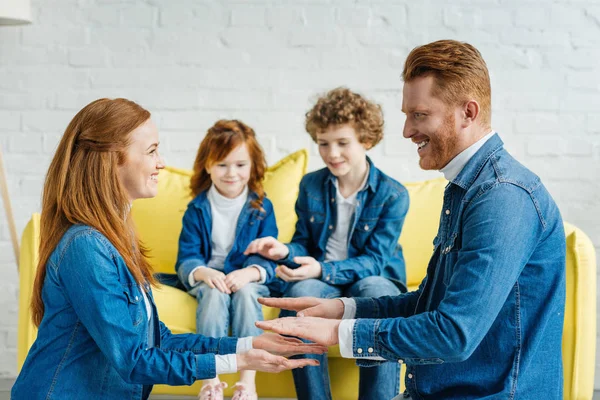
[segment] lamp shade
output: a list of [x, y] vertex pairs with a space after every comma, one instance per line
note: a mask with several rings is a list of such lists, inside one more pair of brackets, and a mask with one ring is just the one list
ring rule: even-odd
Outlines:
[[14, 25], [30, 23], [31, 21], [31, 11], [30, 0], [0, 0], [0, 25]]

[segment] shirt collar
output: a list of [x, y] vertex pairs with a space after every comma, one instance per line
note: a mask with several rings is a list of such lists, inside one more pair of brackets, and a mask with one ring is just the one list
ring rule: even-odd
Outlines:
[[468, 162], [487, 141], [493, 136], [495, 132], [493, 130], [487, 134], [483, 137], [453, 158], [445, 167], [440, 170], [444, 175], [445, 179], [449, 181], [453, 181], [459, 174], [463, 169]]
[[334, 180], [334, 185], [336, 189], [336, 195], [338, 202], [341, 202], [353, 204], [356, 198], [358, 192], [362, 191], [366, 187], [369, 180], [370, 172], [371, 167], [369, 163], [367, 163], [367, 172], [361, 184], [357, 190], [346, 198], [344, 198], [339, 190], [339, 184], [337, 179]]

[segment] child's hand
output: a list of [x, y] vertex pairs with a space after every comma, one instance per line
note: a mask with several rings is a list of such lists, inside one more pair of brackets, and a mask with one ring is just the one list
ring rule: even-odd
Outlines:
[[215, 288], [223, 293], [231, 294], [231, 291], [224, 281], [226, 277], [224, 273], [215, 269], [207, 267], [199, 268], [194, 271], [194, 279], [198, 282], [202, 281], [207, 284], [210, 288], [215, 289]]
[[275, 261], [285, 258], [289, 253], [287, 246], [279, 241], [273, 237], [266, 237], [262, 238], [256, 239], [250, 243], [244, 253], [246, 255], [257, 253], [262, 256], [268, 259]]
[[233, 271], [226, 275], [225, 280], [225, 284], [232, 292], [236, 292], [242, 288], [247, 284], [251, 282], [255, 282], [260, 280], [260, 273], [258, 269], [254, 267], [245, 268]]
[[292, 282], [304, 280], [312, 278], [320, 278], [322, 274], [322, 268], [320, 263], [312, 257], [305, 256], [307, 257], [294, 257], [293, 261], [298, 264], [300, 264], [300, 267], [293, 269], [283, 265], [278, 266], [276, 269], [277, 276], [283, 280], [288, 282]]

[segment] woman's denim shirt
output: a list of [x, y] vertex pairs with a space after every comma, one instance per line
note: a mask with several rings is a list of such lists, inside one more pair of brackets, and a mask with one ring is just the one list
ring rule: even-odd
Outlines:
[[370, 168], [366, 186], [357, 195], [357, 204], [348, 234], [348, 258], [344, 260], [325, 262], [326, 246], [336, 224], [337, 214], [335, 176], [326, 168], [305, 175], [300, 183], [299, 194], [295, 207], [298, 218], [295, 234], [288, 245], [289, 255], [278, 262], [293, 267], [298, 267], [292, 260], [297, 256], [310, 256], [321, 262], [322, 270], [321, 280], [332, 285], [347, 285], [369, 276], [384, 276], [404, 288], [406, 281], [405, 261], [398, 241], [409, 205], [409, 196], [405, 187], [376, 168], [367, 156]]
[[445, 190], [439, 228], [425, 278], [418, 290], [401, 296], [376, 299], [355, 298], [358, 318], [354, 326], [354, 355], [359, 358], [358, 348], [373, 348], [372, 354], [407, 364], [406, 387], [412, 399], [562, 399], [563, 378], [561, 348], [565, 301], [565, 233], [559, 210], [539, 178], [519, 163], [505, 151], [500, 137], [496, 134], [486, 142]]
[[[258, 210], [252, 207], [250, 203], [259, 197], [253, 192], [249, 192], [249, 196], [238, 218], [233, 246], [225, 260], [224, 273], [227, 274], [235, 270], [255, 265], [263, 267], [266, 272], [266, 286], [281, 292], [286, 283], [275, 276], [276, 263], [255, 254], [248, 256], [243, 254], [249, 244], [255, 239], [268, 236], [277, 237], [278, 231], [272, 203], [268, 198], [264, 196], [262, 210]], [[176, 269], [179, 279], [187, 290], [191, 289], [188, 278], [190, 273], [198, 266], [207, 266], [212, 254], [211, 234], [212, 230], [212, 217], [210, 205], [207, 195], [207, 191], [203, 191], [190, 202], [183, 217], [182, 228], [180, 235]]]
[[11, 398], [15, 400], [44, 399], [145, 399], [153, 384], [190, 385], [199, 379], [212, 378], [216, 375], [214, 354], [235, 354], [237, 338], [210, 338], [192, 334], [173, 335], [159, 319], [151, 291], [146, 292], [152, 307], [154, 347], [148, 345], [148, 317], [144, 300], [139, 286], [114, 246], [95, 229], [82, 225], [74, 225], [66, 232], [49, 258], [42, 293], [45, 310], [37, 337], [28, 354], [22, 369], [12, 389]]

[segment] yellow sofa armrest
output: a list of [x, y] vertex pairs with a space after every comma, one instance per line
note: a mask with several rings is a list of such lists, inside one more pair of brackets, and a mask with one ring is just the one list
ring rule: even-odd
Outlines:
[[566, 245], [566, 298], [564, 327], [562, 341], [564, 377], [564, 399], [591, 399], [594, 391], [594, 381], [596, 346], [596, 256], [594, 247], [591, 241], [584, 232], [571, 224], [565, 223]]
[[21, 241], [19, 268], [19, 307], [18, 330], [17, 359], [17, 370], [20, 371], [29, 350], [37, 335], [37, 329], [32, 322], [30, 310], [30, 305], [38, 260], [40, 229], [40, 214], [35, 213], [24, 229]]

